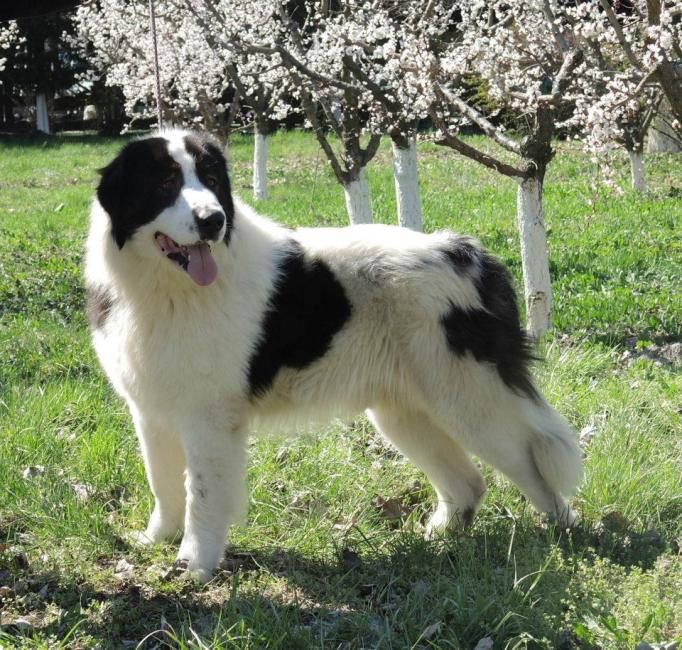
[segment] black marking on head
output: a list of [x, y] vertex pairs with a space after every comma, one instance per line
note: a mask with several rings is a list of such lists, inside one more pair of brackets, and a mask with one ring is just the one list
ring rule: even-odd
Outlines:
[[250, 396], [260, 396], [270, 388], [279, 370], [283, 367], [302, 369], [323, 356], [329, 349], [334, 337], [351, 317], [352, 307], [343, 288], [329, 267], [321, 260], [307, 258], [300, 244], [291, 240], [284, 251], [278, 268], [279, 276], [263, 320], [261, 338], [251, 357], [248, 373]]
[[112, 234], [120, 249], [139, 227], [151, 222], [165, 209], [171, 206], [177, 200], [184, 180], [180, 166], [168, 152], [168, 143], [163, 137], [152, 137], [128, 143], [111, 163], [101, 170], [102, 177], [97, 190], [97, 196], [100, 203], [109, 215], [112, 223]]
[[104, 287], [97, 287], [89, 286], [86, 288], [88, 320], [92, 329], [99, 329], [103, 326], [114, 305], [114, 301], [108, 289]]
[[454, 353], [461, 356], [470, 351], [476, 360], [494, 364], [503, 382], [510, 388], [533, 399], [539, 398], [532, 380], [529, 365], [534, 358], [530, 341], [520, 323], [515, 293], [509, 272], [503, 264], [478, 247], [469, 248], [457, 240], [451, 253], [447, 254], [457, 273], [461, 273], [463, 261], [470, 269], [470, 274], [479, 294], [484, 309], [464, 309], [451, 303], [442, 321], [449, 346]]
[[216, 196], [224, 211], [226, 222], [226, 232], [224, 238], [225, 243], [229, 245], [232, 232], [234, 217], [234, 208], [226, 160], [218, 141], [207, 134], [201, 133], [192, 133], [184, 138], [186, 149], [194, 159], [197, 176], [203, 185], [212, 191]]

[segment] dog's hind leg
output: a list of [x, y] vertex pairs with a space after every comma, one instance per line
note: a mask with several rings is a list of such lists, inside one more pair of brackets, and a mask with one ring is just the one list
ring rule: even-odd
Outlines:
[[153, 422], [131, 408], [142, 453], [148, 481], [155, 498], [155, 505], [146, 530], [132, 536], [136, 541], [144, 544], [157, 542], [178, 537], [183, 529], [185, 506], [185, 489], [184, 484], [185, 456], [179, 439], [176, 433], [165, 428], [159, 423]]
[[417, 411], [413, 412], [395, 405], [384, 405], [368, 410], [368, 416], [377, 429], [411, 461], [423, 470], [438, 495], [438, 505], [427, 525], [427, 536], [453, 528], [465, 526], [471, 522], [486, 491], [485, 481], [462, 446], [432, 421], [426, 413]]

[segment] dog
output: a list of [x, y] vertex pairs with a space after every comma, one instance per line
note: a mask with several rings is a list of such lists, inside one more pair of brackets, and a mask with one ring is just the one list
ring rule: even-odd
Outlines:
[[474, 239], [445, 231], [428, 235], [393, 226], [375, 225], [290, 230], [259, 215], [232, 195], [226, 161], [219, 143], [203, 133], [171, 129], [128, 143], [103, 171], [92, 206], [86, 254], [85, 279], [93, 345], [105, 372], [130, 409], [155, 503], [147, 528], [135, 538], [146, 544], [182, 536], [177, 562], [202, 582], [210, 579], [224, 551], [228, 527], [245, 515], [247, 438], [253, 429], [366, 413], [376, 429], [424, 472], [437, 492], [437, 506], [425, 528], [428, 535], [471, 523], [487, 487], [470, 454], [497, 468], [522, 490], [536, 509], [569, 526], [576, 518], [566, 501], [581, 480], [581, 455], [568, 424], [542, 397], [531, 377], [532, 348], [519, 320], [515, 293], [508, 270]]

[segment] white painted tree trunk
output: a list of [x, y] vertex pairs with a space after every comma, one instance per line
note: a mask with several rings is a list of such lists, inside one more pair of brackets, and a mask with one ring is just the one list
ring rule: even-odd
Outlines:
[[520, 181], [517, 196], [517, 216], [520, 235], [522, 263], [524, 282], [524, 293], [527, 317], [527, 329], [532, 336], [539, 337], [551, 326], [552, 299], [547, 245], [542, 203], [542, 183], [533, 178]]
[[628, 154], [630, 159], [631, 181], [632, 189], [638, 192], [644, 192], [646, 189], [646, 185], [643, 150], [628, 150]]
[[255, 132], [255, 139], [253, 169], [253, 188], [254, 198], [258, 200], [267, 199], [268, 195], [267, 182], [267, 152], [268, 146], [267, 137], [265, 133]]
[[422, 217], [418, 179], [416, 139], [410, 138], [408, 148], [400, 148], [393, 141], [393, 170], [395, 182], [395, 190], [399, 225], [418, 231], [423, 231]]
[[50, 129], [48, 112], [46, 95], [43, 93], [38, 93], [36, 96], [36, 129], [47, 134], [50, 134]]
[[356, 179], [347, 184], [343, 185], [347, 210], [351, 224], [361, 224], [372, 223], [372, 213], [370, 193], [364, 169], [361, 169]]

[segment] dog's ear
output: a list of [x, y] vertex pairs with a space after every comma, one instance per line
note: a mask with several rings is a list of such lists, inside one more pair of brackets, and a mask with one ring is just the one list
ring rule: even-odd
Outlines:
[[104, 209], [109, 215], [112, 227], [112, 233], [119, 248], [122, 248], [127, 238], [127, 230], [121, 227], [126, 221], [126, 180], [127, 176], [126, 169], [126, 159], [125, 150], [108, 165], [100, 169], [101, 179], [97, 189], [97, 198]]

